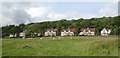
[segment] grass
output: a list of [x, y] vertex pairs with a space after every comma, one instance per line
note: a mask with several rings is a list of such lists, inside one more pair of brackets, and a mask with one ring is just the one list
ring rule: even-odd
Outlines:
[[[38, 38], [36, 38], [31, 39], [25, 38], [26, 39], [19, 38], [3, 39], [2, 42], [2, 55], [5, 56], [117, 56], [118, 54], [118, 40], [117, 36], [101, 37], [102, 36], [88, 37], [81, 37], [83, 36], [72, 37], [66, 36], [68, 37], [62, 37], [59, 39], [58, 39], [59, 37], [42, 37], [42, 39]], [[54, 38], [56, 39], [53, 39]]]
[[2, 57], [2, 39], [0, 39], [0, 57]]

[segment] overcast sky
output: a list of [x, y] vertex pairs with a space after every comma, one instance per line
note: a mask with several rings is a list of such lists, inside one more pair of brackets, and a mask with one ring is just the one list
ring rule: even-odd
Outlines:
[[13, 24], [27, 23], [34, 22], [52, 21], [64, 19], [68, 19], [69, 20], [73, 19], [86, 18], [100, 17], [107, 16], [105, 17], [112, 16], [117, 16], [118, 14], [118, 2], [3, 2], [2, 5], [2, 13], [0, 15], [2, 14], [2, 19], [0, 19], [2, 24], [0, 26], [3, 26]]

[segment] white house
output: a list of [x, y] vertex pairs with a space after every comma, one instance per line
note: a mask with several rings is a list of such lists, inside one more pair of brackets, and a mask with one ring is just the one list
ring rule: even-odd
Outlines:
[[19, 34], [20, 37], [25, 37], [25, 32], [22, 32], [20, 33]]
[[15, 34], [10, 34], [9, 37], [11, 38], [15, 38], [19, 37], [19, 33], [13, 33]]
[[16, 36], [14, 34], [10, 34], [9, 37], [12, 38]]
[[67, 30], [62, 30], [61, 32], [61, 36], [67, 36], [68, 33]]
[[101, 29], [101, 35], [103, 36], [107, 36], [111, 33], [111, 29], [107, 29], [105, 27], [102, 31]]
[[85, 36], [95, 36], [95, 30], [97, 29], [93, 28], [82, 28], [79, 30], [82, 31], [78, 34], [82, 36], [84, 35]]
[[37, 36], [40, 36], [41, 34], [42, 33], [38, 33]]
[[57, 29], [52, 29], [54, 28], [50, 29], [49, 29], [45, 31], [45, 36], [56, 36]]
[[61, 36], [73, 36], [74, 34], [75, 29], [73, 28], [70, 29], [70, 28], [66, 29], [61, 30]]

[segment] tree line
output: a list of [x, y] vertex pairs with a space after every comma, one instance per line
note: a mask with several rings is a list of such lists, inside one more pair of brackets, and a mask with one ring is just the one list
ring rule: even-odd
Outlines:
[[11, 35], [9, 34], [13, 34], [22, 32], [26, 30], [28, 35], [31, 33], [35, 32], [37, 33], [45, 31], [47, 29], [55, 28], [58, 29], [59, 32], [61, 29], [70, 28], [76, 28], [75, 34], [78, 35], [80, 31], [81, 28], [89, 28], [87, 27], [92, 28], [96, 28], [96, 35], [100, 35], [100, 31], [104, 28], [107, 28], [112, 30], [111, 35], [120, 35], [120, 31], [119, 33], [120, 29], [120, 19], [119, 21], [120, 16], [116, 16], [114, 17], [108, 17], [94, 18], [86, 19], [82, 18], [78, 19], [74, 19], [70, 20], [64, 19], [57, 21], [51, 21], [41, 22], [35, 23], [31, 23], [24, 25], [26, 24], [19, 24], [18, 26], [14, 25], [9, 25], [1, 27], [2, 29], [2, 37], [5, 37]]

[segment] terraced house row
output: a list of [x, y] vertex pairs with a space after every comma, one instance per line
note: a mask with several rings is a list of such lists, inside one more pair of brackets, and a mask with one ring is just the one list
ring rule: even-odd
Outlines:
[[[37, 37], [43, 36], [47, 37], [48, 36], [74, 36], [75, 34], [76, 29], [75, 28], [71, 28], [63, 29], [59, 31], [57, 30], [59, 29], [50, 28], [52, 29], [46, 29], [45, 31], [37, 33], [35, 32], [30, 34], [30, 38], [31, 37], [39, 36]], [[79, 36], [95, 36], [96, 34], [96, 28], [82, 28], [78, 31], [80, 31], [79, 34]], [[28, 36], [26, 36], [26, 31], [24, 31], [18, 34], [16, 33], [14, 34], [10, 34], [9, 36], [10, 38], [15, 37], [20, 37], [24, 38]], [[101, 35], [103, 36], [107, 36], [111, 33], [111, 29], [102, 28], [104, 29], [102, 30], [101, 31]]]

